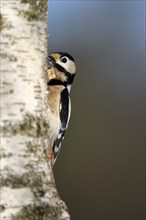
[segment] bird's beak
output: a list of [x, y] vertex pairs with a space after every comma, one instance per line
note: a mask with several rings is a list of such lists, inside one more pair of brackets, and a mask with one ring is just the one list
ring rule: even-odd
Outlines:
[[50, 65], [50, 66], [54, 66], [55, 64], [55, 60], [53, 56], [48, 56], [48, 61]]

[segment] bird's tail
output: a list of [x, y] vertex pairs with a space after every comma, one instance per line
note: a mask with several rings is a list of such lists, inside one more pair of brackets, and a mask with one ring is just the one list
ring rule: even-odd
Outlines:
[[56, 161], [58, 155], [60, 151], [61, 145], [61, 143], [59, 146], [55, 145], [52, 149], [51, 155], [50, 158], [50, 162], [52, 167], [53, 167]]

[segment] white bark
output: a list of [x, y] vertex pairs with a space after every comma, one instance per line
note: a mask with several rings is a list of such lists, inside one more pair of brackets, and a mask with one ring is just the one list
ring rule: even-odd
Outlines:
[[69, 219], [69, 215], [66, 207], [59, 197], [54, 182], [52, 171], [49, 165], [49, 129], [48, 125], [49, 119], [49, 111], [45, 94], [46, 90], [47, 68], [46, 64], [47, 50], [47, 0], [1, 0], [1, 15], [0, 22], [1, 28], [0, 32], [1, 36], [1, 164], [1, 193], [0, 216], [2, 220], [30, 220]]

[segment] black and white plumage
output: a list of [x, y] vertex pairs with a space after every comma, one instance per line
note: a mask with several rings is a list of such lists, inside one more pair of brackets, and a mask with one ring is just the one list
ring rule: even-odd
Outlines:
[[70, 92], [71, 86], [73, 82], [76, 71], [76, 66], [73, 57], [67, 53], [59, 52], [55, 52], [48, 56], [48, 61], [51, 67], [53, 72], [51, 77], [48, 82], [48, 101], [49, 107], [51, 111], [50, 124], [50, 138], [52, 146], [52, 153], [50, 159], [52, 167], [53, 166], [56, 160], [60, 150], [62, 142], [64, 138], [65, 132], [68, 126], [69, 121], [71, 112], [71, 107]]

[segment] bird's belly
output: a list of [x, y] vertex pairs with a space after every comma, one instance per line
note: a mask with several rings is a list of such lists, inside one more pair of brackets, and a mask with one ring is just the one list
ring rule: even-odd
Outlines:
[[48, 92], [48, 103], [49, 109], [48, 107], [49, 115], [49, 134], [50, 144], [53, 145], [54, 141], [58, 136], [60, 129], [61, 125], [60, 116], [60, 94], [63, 89], [63, 86], [57, 86], [53, 87], [49, 87]]

